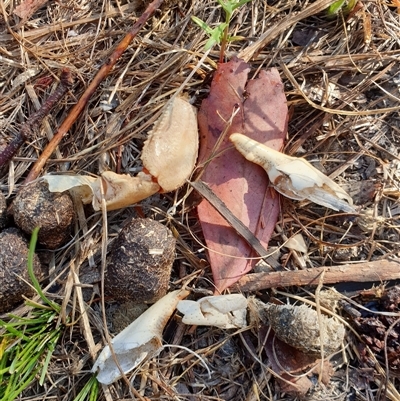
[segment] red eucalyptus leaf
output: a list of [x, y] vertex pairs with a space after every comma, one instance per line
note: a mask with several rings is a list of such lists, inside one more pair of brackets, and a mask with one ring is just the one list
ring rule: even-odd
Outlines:
[[[268, 185], [268, 177], [262, 168], [244, 159], [229, 141], [229, 135], [236, 132], [242, 133], [278, 151], [282, 146], [287, 127], [287, 104], [278, 70], [260, 71], [257, 78], [247, 81], [250, 68], [245, 62], [236, 58], [227, 63], [219, 65], [212, 82], [209, 97], [203, 101], [198, 116], [200, 132], [200, 152], [199, 163], [206, 163], [210, 158], [214, 146], [235, 110], [239, 109], [215, 157], [207, 165], [201, 178], [239, 219], [249, 228], [266, 248], [277, 221], [279, 210], [279, 197]], [[212, 272], [217, 290], [222, 291], [237, 281], [256, 264], [256, 260], [246, 260], [256, 256], [245, 241], [240, 237], [208, 202], [203, 200], [198, 208], [199, 217], [207, 245]]]

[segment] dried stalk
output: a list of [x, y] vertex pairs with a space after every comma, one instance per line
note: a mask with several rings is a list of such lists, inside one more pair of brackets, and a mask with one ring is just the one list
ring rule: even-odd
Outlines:
[[156, 10], [163, 2], [163, 0], [154, 0], [146, 9], [145, 11], [117, 46], [109, 58], [102, 66], [79, 100], [72, 108], [64, 121], [59, 128], [57, 132], [45, 148], [25, 180], [25, 184], [30, 182], [36, 179], [40, 173], [46, 162], [78, 117], [99, 85], [112, 69], [127, 47], [143, 26]]
[[64, 68], [61, 73], [60, 79], [60, 83], [54, 93], [50, 95], [37, 112], [30, 116], [26, 122], [21, 126], [19, 131], [15, 138], [12, 140], [0, 154], [0, 168], [7, 164], [17, 152], [24, 142], [31, 139], [35, 130], [38, 129], [43, 119], [49, 114], [51, 110], [64, 96], [73, 85], [73, 81], [70, 70], [68, 68]]
[[246, 62], [255, 57], [260, 53], [265, 46], [277, 37], [283, 32], [293, 26], [298, 22], [306, 18], [316, 14], [324, 10], [332, 4], [336, 0], [320, 0], [310, 5], [306, 8], [296, 14], [290, 14], [278, 25], [274, 25], [270, 28], [253, 44], [247, 47], [241, 52], [239, 53], [238, 57], [246, 61]]

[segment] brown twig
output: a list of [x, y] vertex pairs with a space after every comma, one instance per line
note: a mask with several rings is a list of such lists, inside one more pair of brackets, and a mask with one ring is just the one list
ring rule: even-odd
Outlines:
[[267, 272], [249, 274], [241, 278], [237, 284], [236, 289], [242, 292], [249, 292], [258, 291], [270, 288], [307, 285], [316, 286], [319, 284], [319, 277], [324, 272], [323, 284], [333, 284], [341, 282], [363, 282], [384, 281], [400, 279], [400, 262], [392, 260], [379, 260], [371, 262], [365, 262], [328, 267], [321, 267], [304, 270], [293, 271]]
[[16, 136], [6, 147], [0, 154], [0, 168], [7, 164], [17, 152], [24, 142], [31, 139], [35, 130], [38, 128], [44, 118], [49, 114], [51, 110], [64, 96], [72, 86], [73, 82], [70, 70], [68, 68], [64, 68], [61, 73], [60, 79], [60, 83], [56, 90], [46, 100], [37, 112], [30, 116], [26, 122], [22, 124], [18, 133]]
[[142, 27], [155, 11], [163, 2], [163, 0], [155, 0], [149, 4], [145, 11], [117, 46], [114, 51], [108, 59], [102, 66], [77, 103], [73, 106], [68, 115], [59, 128], [57, 132], [43, 151], [25, 180], [25, 184], [30, 182], [36, 179], [40, 173], [46, 162], [73, 124], [97, 88], [114, 66], [123, 53]]

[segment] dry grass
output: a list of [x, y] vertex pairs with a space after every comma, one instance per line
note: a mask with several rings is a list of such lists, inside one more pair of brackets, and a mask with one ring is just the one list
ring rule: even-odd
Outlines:
[[[284, 82], [290, 111], [287, 153], [305, 156], [350, 191], [355, 199], [372, 215], [367, 229], [314, 205], [285, 202], [271, 245], [279, 246], [298, 231], [306, 238], [309, 248], [307, 256], [281, 249], [281, 259], [287, 269], [338, 264], [344, 261], [376, 260], [398, 256], [400, 235], [399, 225], [400, 125], [398, 110], [400, 99], [398, 61], [400, 54], [400, 23], [397, 8], [382, 0], [363, 1], [364, 8], [346, 22], [341, 16], [329, 21], [323, 13], [312, 15], [303, 11], [323, 9], [327, 1], [281, 0], [270, 2], [253, 0], [236, 15], [231, 27], [231, 34], [245, 36], [247, 40], [228, 46], [227, 58], [237, 54], [249, 60], [255, 72], [261, 68], [278, 67]], [[221, 21], [221, 12], [214, 1], [173, 2], [168, 0], [146, 25], [102, 84], [46, 166], [46, 172], [66, 171], [82, 174], [97, 174], [107, 169], [134, 174], [140, 169], [140, 150], [147, 133], [162, 106], [173, 93], [183, 88], [198, 107], [209, 90], [207, 78], [216, 67], [219, 49], [214, 49], [199, 67], [207, 37], [190, 19], [193, 14], [212, 25]], [[22, 124], [54, 90], [61, 69], [67, 65], [76, 81], [69, 94], [51, 113], [33, 139], [24, 145], [7, 169], [1, 170], [0, 189], [12, 200], [32, 165], [87, 85], [144, 8], [142, 1], [75, 1], [49, 2], [22, 24], [13, 13], [14, 1], [1, 1], [0, 28], [0, 142], [10, 142]], [[181, 344], [197, 352], [214, 372], [211, 380], [200, 360], [182, 350], [170, 348], [141, 368], [132, 384], [143, 399], [220, 400], [298, 399], [279, 392], [267, 365], [261, 365], [256, 357], [261, 347], [254, 332], [239, 333], [209, 328], [198, 328], [189, 334], [178, 323], [167, 341], [172, 344]], [[179, 233], [176, 267], [171, 286], [178, 287], [185, 276], [192, 275], [198, 291], [208, 294], [212, 289], [200, 228], [193, 209], [188, 211], [178, 203], [186, 188], [174, 194], [153, 197], [143, 203], [140, 210], [133, 207], [107, 214], [108, 237], [103, 239], [105, 223], [101, 214], [81, 215], [76, 227], [74, 241], [50, 256], [51, 278], [62, 272], [59, 294], [66, 305], [75, 307], [75, 319], [86, 306], [78, 282], [93, 284], [87, 291], [90, 298], [95, 288], [102, 256], [102, 242], [112, 241], [125, 220], [140, 213], [161, 221]], [[35, 385], [24, 394], [25, 399], [72, 400], [89, 376], [92, 361], [89, 355], [98, 351], [105, 330], [98, 304], [94, 303], [91, 312], [67, 330], [54, 356], [45, 387]], [[362, 379], [356, 345], [349, 342], [347, 349], [348, 364], [343, 364], [328, 388], [316, 388], [312, 399], [359, 400], [398, 399], [399, 378], [376, 363], [370, 373], [371, 382]], [[120, 381], [100, 395], [100, 399], [114, 400], [134, 398], [125, 381]], [[184, 88], [182, 84], [194, 68], [195, 73]], [[366, 182], [369, 187], [363, 192], [358, 186]], [[111, 110], [106, 112], [104, 104], [111, 104]], [[303, 292], [293, 289], [294, 294], [304, 296]], [[389, 392], [384, 395], [385, 382]], [[67, 274], [70, 269], [77, 275]]]

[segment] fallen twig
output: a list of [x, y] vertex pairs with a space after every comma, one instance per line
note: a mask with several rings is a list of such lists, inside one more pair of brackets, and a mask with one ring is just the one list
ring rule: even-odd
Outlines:
[[376, 261], [327, 267], [321, 267], [303, 270], [274, 272], [265, 272], [248, 274], [240, 279], [235, 288], [241, 292], [252, 292], [272, 288], [292, 286], [301, 286], [305, 285], [318, 286], [320, 275], [324, 272], [323, 284], [333, 284], [341, 282], [363, 282], [384, 281], [400, 279], [400, 261], [388, 260], [380, 260]]
[[163, 3], [163, 0], [155, 0], [149, 4], [145, 11], [136, 22], [131, 29], [125, 36], [117, 46], [114, 51], [108, 59], [102, 66], [77, 103], [73, 106], [68, 115], [59, 128], [57, 132], [43, 151], [25, 180], [25, 184], [35, 180], [48, 159], [54, 151], [62, 139], [66, 134], [81, 112], [97, 88], [114, 66], [123, 53], [142, 27], [159, 6]]
[[32, 138], [34, 132], [39, 126], [44, 118], [48, 115], [51, 110], [64, 96], [71, 87], [72, 87], [73, 81], [70, 70], [68, 68], [64, 68], [61, 73], [59, 86], [57, 88], [45, 101], [38, 111], [28, 118], [26, 122], [21, 126], [19, 131], [15, 138], [12, 140], [0, 154], [0, 167], [1, 167], [7, 164], [17, 152], [24, 142]]

